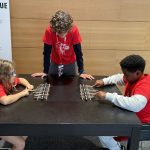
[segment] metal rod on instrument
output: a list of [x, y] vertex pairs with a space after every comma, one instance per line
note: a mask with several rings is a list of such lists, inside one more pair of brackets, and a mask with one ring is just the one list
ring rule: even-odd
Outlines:
[[89, 99], [90, 99], [91, 102], [91, 99], [88, 87], [89, 86], [85, 85], [87, 94]]
[[45, 100], [43, 99], [47, 100], [49, 93], [50, 88], [50, 84], [44, 83], [46, 84], [41, 84], [37, 87], [33, 93], [34, 93], [34, 98], [36, 98], [37, 100], [41, 100], [39, 99], [43, 100]]
[[80, 95], [82, 100], [84, 100], [84, 95], [81, 83], [80, 86]]

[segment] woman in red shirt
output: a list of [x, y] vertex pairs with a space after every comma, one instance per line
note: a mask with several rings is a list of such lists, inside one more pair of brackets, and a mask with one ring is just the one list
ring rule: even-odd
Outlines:
[[67, 75], [76, 75], [76, 64], [78, 67], [78, 71], [81, 77], [85, 79], [87, 78], [90, 79], [95, 79], [90, 75], [85, 73], [84, 69], [83, 58], [82, 50], [81, 45], [81, 38], [80, 34], [76, 25], [73, 25], [73, 20], [71, 16], [67, 13], [63, 11], [60, 10], [55, 13], [55, 15], [51, 17], [50, 24], [51, 25], [46, 28], [45, 33], [43, 37], [44, 47], [44, 53], [43, 51], [44, 59], [44, 69], [43, 73], [36, 73], [31, 76], [44, 76], [47, 74], [60, 76], [63, 75], [69, 76]]

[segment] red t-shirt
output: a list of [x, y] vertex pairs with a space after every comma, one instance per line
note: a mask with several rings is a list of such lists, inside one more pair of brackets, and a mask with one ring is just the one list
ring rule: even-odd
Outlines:
[[76, 56], [73, 47], [73, 45], [80, 43], [81, 43], [82, 40], [79, 32], [77, 26], [74, 25], [64, 38], [59, 37], [56, 32], [54, 32], [50, 26], [47, 27], [45, 31], [45, 33], [43, 37], [43, 41], [45, 44], [52, 45], [52, 50], [50, 58], [51, 58], [51, 61], [57, 64], [68, 64], [72, 63], [76, 61]]
[[145, 107], [140, 111], [135, 114], [138, 116], [142, 123], [150, 123], [150, 75], [144, 75], [139, 79], [141, 80], [139, 80], [133, 84], [129, 84], [128, 82], [125, 82], [125, 96], [129, 96], [130, 97], [137, 94], [144, 95], [142, 96], [146, 97], [147, 101], [147, 103]]
[[[1, 83], [0, 85], [0, 97], [8, 95], [7, 94], [5, 90], [3, 85]], [[16, 85], [20, 83], [20, 82], [19, 78], [15, 78], [14, 83], [12, 84]]]

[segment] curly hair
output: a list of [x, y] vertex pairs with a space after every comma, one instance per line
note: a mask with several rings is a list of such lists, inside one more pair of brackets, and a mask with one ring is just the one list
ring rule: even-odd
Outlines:
[[10, 73], [11, 71], [14, 67], [14, 63], [10, 61], [6, 60], [0, 59], [0, 84], [2, 84], [3, 85], [6, 92], [8, 93], [8, 92], [12, 86], [12, 83], [10, 81], [11, 77]]
[[121, 59], [120, 65], [122, 69], [126, 69], [130, 72], [136, 72], [138, 70], [142, 72], [143, 74], [145, 67], [146, 63], [144, 59], [140, 56], [138, 55], [133, 55], [135, 54], [131, 55], [130, 55], [126, 57], [122, 60]]
[[50, 24], [53, 30], [58, 33], [65, 33], [72, 27], [73, 21], [72, 17], [70, 16], [71, 15], [61, 10], [60, 10], [56, 12], [54, 16], [53, 15], [50, 21]]

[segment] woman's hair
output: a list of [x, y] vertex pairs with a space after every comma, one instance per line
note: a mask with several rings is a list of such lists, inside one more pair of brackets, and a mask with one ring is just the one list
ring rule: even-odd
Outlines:
[[11, 61], [0, 59], [0, 84], [2, 84], [3, 85], [6, 92], [7, 94], [8, 92], [12, 86], [12, 83], [10, 81], [12, 74], [11, 76], [11, 72], [14, 68], [14, 63], [11, 62]]
[[138, 70], [142, 72], [143, 74], [145, 67], [145, 63], [146, 65], [145, 61], [141, 56], [137, 55], [130, 55], [126, 57], [122, 60], [121, 59], [120, 65], [122, 69], [125, 69], [129, 71], [130, 72], [136, 72]]
[[56, 12], [54, 16], [53, 15], [50, 21], [50, 24], [53, 30], [58, 33], [65, 33], [72, 27], [73, 21], [72, 17], [70, 16], [71, 15], [61, 10], [60, 10]]

